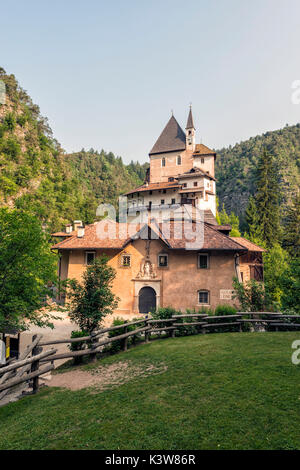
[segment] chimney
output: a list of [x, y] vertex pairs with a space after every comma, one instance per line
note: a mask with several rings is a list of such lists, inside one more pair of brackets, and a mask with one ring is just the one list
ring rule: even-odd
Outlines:
[[65, 232], [68, 234], [70, 234], [72, 231], [72, 224], [67, 224], [65, 228]]
[[77, 231], [79, 227], [82, 227], [82, 221], [80, 220], [75, 220], [74, 223], [74, 231]]
[[85, 228], [82, 226], [78, 226], [77, 231], [77, 237], [79, 238], [83, 238], [85, 233]]

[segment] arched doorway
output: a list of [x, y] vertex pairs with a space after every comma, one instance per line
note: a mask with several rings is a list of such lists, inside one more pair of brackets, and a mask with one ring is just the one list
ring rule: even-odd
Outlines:
[[149, 313], [151, 310], [156, 309], [156, 293], [154, 289], [151, 287], [148, 286], [141, 288], [139, 292], [139, 313]]

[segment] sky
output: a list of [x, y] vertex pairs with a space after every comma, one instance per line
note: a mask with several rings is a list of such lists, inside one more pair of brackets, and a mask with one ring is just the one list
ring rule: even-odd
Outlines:
[[48, 119], [55, 137], [67, 152], [79, 151], [83, 148], [111, 151], [128, 163], [132, 160], [147, 161], [149, 152], [171, 115], [172, 110], [181, 127], [185, 127], [190, 103], [192, 103], [197, 141], [216, 149], [231, 145], [264, 132], [300, 122], [300, 104], [292, 104], [292, 84], [300, 78], [300, 0], [205, 0], [130, 0], [124, 1], [78, 0], [15, 0], [11, 2], [0, 0], [0, 66], [14, 75]]

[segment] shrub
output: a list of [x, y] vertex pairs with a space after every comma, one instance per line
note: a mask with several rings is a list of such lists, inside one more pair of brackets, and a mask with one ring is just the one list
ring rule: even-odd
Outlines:
[[[72, 343], [68, 346], [71, 351], [78, 351], [86, 349], [87, 343], [86, 341], [84, 341], [80, 342]], [[87, 331], [77, 330], [75, 330], [71, 332], [71, 338], [77, 338], [84, 337], [89, 335]], [[74, 364], [78, 364], [82, 363], [83, 356], [77, 356], [79, 357], [74, 357]]]
[[[119, 352], [121, 349], [123, 344], [123, 340], [117, 340], [112, 343], [105, 350], [114, 353]], [[112, 331], [109, 331], [108, 336], [110, 338], [117, 336], [118, 336], [124, 333], [124, 328], [120, 328]], [[137, 339], [141, 337], [141, 333], [137, 334], [128, 338], [128, 346], [136, 343]], [[119, 317], [118, 317], [113, 320], [112, 326], [124, 325], [127, 321]], [[129, 325], [127, 328], [127, 332], [133, 331], [138, 328], [139, 328], [139, 325]], [[140, 318], [135, 318], [130, 321], [133, 321], [140, 320]]]
[[170, 318], [177, 313], [178, 313], [175, 308], [169, 307], [160, 307], [156, 310], [151, 312], [153, 319], [168, 319]]
[[215, 315], [217, 316], [230, 315], [234, 315], [237, 313], [237, 309], [235, 307], [228, 305], [218, 305], [215, 310]]
[[265, 311], [265, 309], [273, 309], [272, 303], [270, 297], [264, 288], [263, 284], [259, 282], [252, 279], [244, 284], [239, 282], [236, 277], [233, 280], [233, 284], [235, 291], [234, 298], [237, 298], [241, 306], [242, 310], [246, 312], [250, 311], [254, 312]]

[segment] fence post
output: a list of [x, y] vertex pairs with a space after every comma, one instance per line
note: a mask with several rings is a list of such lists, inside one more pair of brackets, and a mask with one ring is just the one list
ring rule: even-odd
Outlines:
[[[149, 330], [146, 330], [145, 333], [145, 343], [148, 343], [149, 341]], [[145, 327], [149, 326], [148, 325], [148, 321], [146, 318], [145, 323]]]
[[[125, 339], [124, 337], [123, 344], [123, 351], [127, 351], [128, 343], [128, 337], [126, 337]], [[124, 329], [124, 334], [128, 332], [128, 326], [125, 326]], [[127, 323], [127, 321], [124, 322]]]
[[[94, 338], [93, 335], [93, 331], [91, 334], [91, 348], [92, 350], [97, 348], [98, 338]], [[93, 353], [92, 351], [90, 354], [90, 358], [91, 362], [96, 362], [97, 358], [96, 356], [97, 352]]]
[[[39, 376], [38, 376], [32, 379], [32, 393], [35, 394], [38, 392], [39, 388]], [[32, 352], [32, 356], [34, 356], [42, 352], [43, 348], [37, 345], [33, 348]], [[34, 361], [31, 366], [31, 372], [34, 372], [38, 370], [39, 368], [39, 360], [35, 361]], [[32, 338], [32, 342], [34, 342], [36, 340], [37, 336], [38, 335], [34, 335]]]
[[[174, 329], [170, 330], [170, 336], [173, 338], [175, 338], [176, 331], [175, 327]], [[171, 323], [170, 321], [170, 326], [173, 326], [174, 321], [172, 321]]]

